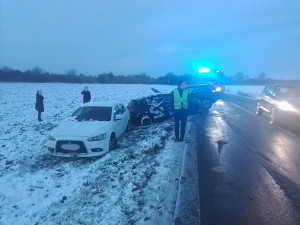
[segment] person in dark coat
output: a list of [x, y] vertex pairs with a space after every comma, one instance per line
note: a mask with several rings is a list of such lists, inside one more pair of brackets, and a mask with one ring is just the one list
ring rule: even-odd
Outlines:
[[89, 91], [87, 86], [86, 85], [84, 89], [81, 93], [83, 96], [83, 103], [85, 103], [90, 102], [91, 98], [91, 96], [90, 91]]
[[187, 84], [185, 81], [180, 81], [178, 85], [178, 88], [173, 91], [171, 96], [171, 100], [174, 112], [175, 132], [175, 140], [176, 142], [180, 142], [184, 140], [185, 133], [186, 123], [188, 116], [188, 111], [189, 93], [187, 89], [186, 90]]
[[40, 90], [38, 90], [36, 94], [36, 101], [35, 108], [38, 112], [38, 121], [42, 121], [41, 117], [41, 113], [44, 112], [44, 106], [43, 102], [44, 98], [42, 94], [42, 91]]

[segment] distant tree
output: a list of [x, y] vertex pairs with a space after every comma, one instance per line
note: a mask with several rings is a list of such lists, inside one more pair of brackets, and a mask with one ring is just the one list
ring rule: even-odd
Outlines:
[[70, 69], [66, 71], [66, 75], [77, 75], [77, 73], [75, 69]]
[[258, 79], [261, 80], [265, 80], [266, 78], [266, 74], [263, 72], [259, 74]]

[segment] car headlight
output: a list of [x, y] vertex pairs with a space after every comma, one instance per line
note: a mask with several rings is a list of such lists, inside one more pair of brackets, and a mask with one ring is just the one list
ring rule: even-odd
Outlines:
[[290, 104], [287, 102], [277, 102], [277, 105], [281, 110], [286, 111], [294, 111], [294, 107]]
[[106, 138], [106, 133], [105, 133], [92, 137], [88, 138], [87, 140], [90, 142], [94, 141], [98, 141], [102, 140]]
[[49, 135], [48, 138], [48, 140], [55, 141], [57, 140], [51, 135]]
[[218, 87], [214, 90], [217, 92], [221, 92], [222, 90], [222, 88], [220, 87]]

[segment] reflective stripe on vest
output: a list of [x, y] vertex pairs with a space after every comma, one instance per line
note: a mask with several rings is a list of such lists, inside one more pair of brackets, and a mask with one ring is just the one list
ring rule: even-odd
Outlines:
[[182, 96], [180, 96], [178, 89], [175, 89], [173, 93], [174, 93], [174, 109], [180, 109], [182, 108], [187, 109], [188, 107], [188, 92], [187, 90], [183, 90]]

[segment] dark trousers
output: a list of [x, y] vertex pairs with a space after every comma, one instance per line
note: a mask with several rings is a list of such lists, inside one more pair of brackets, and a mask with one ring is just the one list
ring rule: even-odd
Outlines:
[[[188, 111], [185, 109], [178, 109], [180, 110], [175, 110], [174, 116], [175, 126], [175, 136], [178, 140], [179, 138], [179, 129], [180, 131], [180, 137], [182, 140], [185, 134], [185, 131], [186, 123], [188, 115]], [[180, 130], [179, 128], [180, 125]]]
[[43, 112], [39, 111], [38, 112], [38, 121], [39, 121], [43, 120], [41, 118], [41, 113]]

